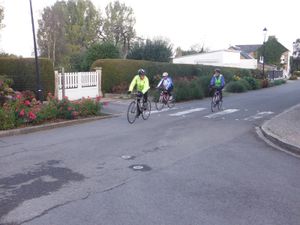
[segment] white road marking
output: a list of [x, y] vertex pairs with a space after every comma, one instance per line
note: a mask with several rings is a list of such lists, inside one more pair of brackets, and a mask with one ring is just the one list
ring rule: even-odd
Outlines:
[[183, 115], [191, 113], [205, 110], [207, 108], [195, 108], [193, 109], [187, 110], [179, 112], [172, 114], [168, 114], [171, 116], [183, 116]]
[[215, 113], [205, 116], [207, 118], [216, 118], [221, 116], [224, 115], [232, 113], [239, 111], [239, 109], [226, 109], [226, 110]]
[[260, 112], [253, 116], [248, 117], [243, 120], [250, 121], [254, 121], [254, 120], [263, 118], [264, 116], [273, 114], [275, 112], [268, 111], [264, 112]]
[[[162, 108], [164, 109], [157, 111], [159, 110], [151, 111], [151, 115], [152, 114], [168, 111], [177, 109], [179, 108], [173, 107], [175, 108]], [[155, 106], [154, 105], [154, 107], [155, 107]]]

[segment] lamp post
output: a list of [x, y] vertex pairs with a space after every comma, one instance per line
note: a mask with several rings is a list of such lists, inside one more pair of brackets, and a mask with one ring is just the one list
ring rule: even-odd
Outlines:
[[263, 77], [265, 80], [265, 73], [264, 69], [265, 61], [265, 45], [267, 32], [267, 28], [264, 28], [263, 31], [264, 36], [263, 47], [263, 55], [262, 59], [264, 60], [262, 60], [263, 64]]
[[38, 60], [37, 51], [36, 40], [35, 33], [34, 20], [33, 15], [32, 4], [31, 0], [29, 0], [30, 4], [31, 17], [32, 27], [33, 37], [34, 45], [35, 59], [36, 75], [37, 91], [37, 96], [38, 100], [42, 101], [42, 92], [40, 80], [40, 74]]

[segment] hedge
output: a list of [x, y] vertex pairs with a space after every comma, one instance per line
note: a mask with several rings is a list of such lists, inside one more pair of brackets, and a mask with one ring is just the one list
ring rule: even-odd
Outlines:
[[[0, 57], [0, 75], [6, 75], [10, 78], [13, 79], [14, 83], [12, 86], [13, 89], [19, 91], [30, 90], [36, 93], [37, 89], [36, 75], [35, 62], [35, 58], [20, 58]], [[44, 98], [49, 92], [53, 94], [55, 86], [54, 69], [51, 61], [44, 58], [39, 58], [40, 78], [41, 84], [43, 91]]]
[[[159, 75], [166, 71], [170, 74], [173, 79], [177, 77], [193, 77], [212, 76], [215, 66], [194, 65], [190, 64], [181, 64], [163, 63], [147, 61], [139, 60], [110, 59], [99, 59], [92, 64], [91, 68], [92, 70], [98, 67], [102, 67], [102, 90], [106, 93], [108, 92], [112, 93], [116, 91], [116, 90], [123, 91], [122, 89], [127, 88], [134, 75], [136, 75], [139, 68], [144, 68], [149, 79], [152, 87], [156, 85], [158, 81]], [[225, 77], [226, 81], [231, 80], [234, 75], [242, 77], [247, 76], [252, 76], [256, 75], [257, 71], [244, 69], [220, 67], [222, 73]]]

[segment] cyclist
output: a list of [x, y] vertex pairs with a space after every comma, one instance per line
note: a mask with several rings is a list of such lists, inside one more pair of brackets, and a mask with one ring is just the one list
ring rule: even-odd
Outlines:
[[156, 88], [163, 88], [163, 90], [167, 91], [167, 92], [170, 97], [169, 99], [171, 100], [173, 98], [172, 95], [171, 91], [172, 91], [174, 86], [173, 83], [172, 79], [169, 76], [167, 72], [165, 72], [162, 74], [162, 78], [158, 84]]
[[222, 100], [222, 89], [223, 89], [225, 85], [225, 81], [224, 77], [221, 73], [220, 69], [215, 69], [214, 72], [214, 74], [211, 79], [210, 84], [210, 89], [213, 88], [215, 88], [218, 92], [219, 90], [220, 96], [220, 100]]
[[[128, 94], [130, 94], [133, 90], [136, 85], [137, 92], [139, 93], [137, 93], [139, 97], [143, 97], [143, 105], [146, 109], [146, 104], [148, 100], [148, 91], [150, 88], [149, 81], [146, 75], [145, 74], [145, 70], [141, 68], [141, 69], [138, 70], [138, 74], [134, 76], [133, 80], [131, 82], [129, 87]], [[139, 110], [138, 115], [138, 117], [141, 112]]]

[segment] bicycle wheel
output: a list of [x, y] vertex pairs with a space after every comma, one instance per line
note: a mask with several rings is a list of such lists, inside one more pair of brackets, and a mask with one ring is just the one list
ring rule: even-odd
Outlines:
[[160, 95], [158, 101], [155, 102], [155, 106], [158, 111], [162, 109], [164, 106], [163, 97], [164, 96]]
[[144, 110], [143, 108], [142, 117], [145, 121], [146, 120], [150, 117], [151, 111], [151, 103], [148, 99], [146, 106], [146, 107]]
[[212, 98], [211, 103], [211, 110], [212, 112], [216, 111], [216, 110], [218, 106], [218, 100], [216, 95], [215, 94]]
[[171, 108], [175, 106], [175, 98], [172, 94], [171, 98], [172, 97], [171, 101], [169, 96], [169, 99], [167, 103], [168, 107]]
[[221, 100], [219, 100], [218, 105], [218, 110], [221, 110], [219, 111], [223, 110], [222, 105], [223, 101]]
[[127, 119], [130, 124], [134, 123], [137, 117], [136, 118], [137, 114], [137, 106], [136, 101], [132, 101], [129, 106], [127, 112]]

